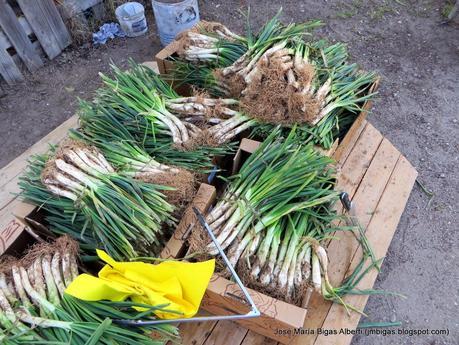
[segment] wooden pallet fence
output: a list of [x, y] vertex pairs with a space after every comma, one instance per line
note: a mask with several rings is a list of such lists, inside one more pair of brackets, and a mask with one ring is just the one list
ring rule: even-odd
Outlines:
[[0, 74], [7, 83], [12, 84], [23, 79], [21, 68], [22, 63], [29, 71], [33, 72], [44, 64], [44, 60], [42, 55], [46, 54], [49, 59], [53, 59], [65, 48], [71, 43], [70, 35], [55, 5], [53, 0], [20, 0], [14, 1], [0, 0]]

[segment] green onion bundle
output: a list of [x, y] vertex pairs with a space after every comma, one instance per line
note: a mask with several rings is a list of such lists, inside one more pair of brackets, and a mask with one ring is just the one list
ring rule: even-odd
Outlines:
[[53, 155], [37, 156], [30, 164], [29, 170], [20, 180], [21, 194], [24, 199], [43, 208], [48, 214], [47, 219], [51, 231], [61, 234], [67, 233], [82, 243], [82, 249], [92, 252], [97, 248], [103, 248], [113, 257], [118, 259], [134, 257], [159, 250], [162, 241], [164, 222], [172, 222], [171, 214], [173, 207], [164, 200], [164, 195], [160, 192], [168, 189], [168, 187], [142, 182], [117, 173], [97, 149], [79, 142], [69, 140], [63, 143]]
[[0, 276], [0, 343], [5, 344], [46, 344], [55, 343], [76, 345], [91, 344], [129, 344], [133, 345], [164, 344], [168, 341], [176, 339], [178, 334], [176, 328], [170, 325], [144, 326], [134, 329], [129, 329], [113, 322], [117, 319], [134, 319], [151, 317], [152, 310], [165, 309], [165, 306], [143, 306], [147, 312], [138, 312], [132, 308], [140, 306], [130, 302], [111, 302], [107, 301], [95, 302], [82, 301], [66, 294], [65, 289], [78, 276], [77, 257], [78, 245], [67, 237], [61, 237], [51, 244], [39, 244], [32, 248], [21, 260], [11, 259], [2, 262]]
[[[294, 131], [283, 141], [280, 136], [280, 131], [278, 127], [259, 148], [243, 165], [240, 171], [230, 182], [223, 196], [212, 211], [207, 215], [206, 220], [214, 231], [218, 241], [226, 252], [232, 265], [239, 267], [241, 275], [249, 268], [250, 276], [249, 283], [264, 285], [265, 290], [280, 290], [287, 300], [295, 300], [295, 293], [308, 281], [300, 279], [295, 286], [294, 278], [298, 279], [309, 263], [306, 249], [309, 242], [305, 238], [320, 238], [324, 236], [324, 229], [337, 217], [328, 207], [340, 197], [333, 189], [334, 183], [333, 171], [330, 167], [331, 159], [318, 154], [311, 145], [303, 146], [297, 144]], [[212, 256], [218, 253], [216, 247], [206, 238], [192, 238], [192, 250], [198, 251], [202, 250]], [[304, 272], [305, 277], [309, 276]]]
[[[206, 129], [199, 126], [202, 122], [207, 126], [207, 121], [213, 122], [232, 115], [234, 112], [228, 106], [238, 103], [233, 100], [217, 100], [206, 97], [201, 97], [194, 99], [180, 97], [157, 75], [151, 70], [144, 66], [132, 64], [129, 72], [124, 72], [113, 66], [113, 79], [102, 75], [105, 87], [98, 90], [97, 96], [94, 103], [104, 114], [108, 113], [117, 120], [138, 143], [143, 146], [148, 153], [166, 159], [165, 154], [160, 154], [164, 147], [168, 148], [167, 153], [178, 160], [194, 162], [199, 158], [202, 164], [207, 164], [212, 157], [226, 153], [232, 149], [227, 145], [219, 147], [205, 143], [197, 143], [194, 139], [201, 137], [202, 131]], [[82, 111], [83, 118], [88, 116]], [[173, 148], [176, 152], [172, 153]]]
[[202, 62], [211, 63], [215, 65], [221, 65], [228, 66], [238, 59], [241, 55], [245, 53], [247, 49], [247, 39], [232, 32], [225, 26], [219, 23], [204, 21], [202, 20], [194, 27], [181, 33], [175, 38], [178, 46], [177, 52], [180, 58], [196, 63]]
[[[242, 166], [238, 174], [231, 178], [221, 199], [206, 216], [206, 222], [210, 225], [229, 260], [247, 285], [262, 291], [274, 297], [299, 305], [306, 304], [312, 287], [325, 298], [341, 304], [348, 310], [360, 311], [345, 303], [341, 297], [349, 293], [376, 293], [372, 291], [355, 291], [355, 286], [370, 269], [379, 267], [363, 234], [350, 227], [339, 227], [335, 226], [342, 217], [337, 214], [332, 205], [339, 200], [339, 192], [334, 190], [335, 178], [332, 159], [322, 155], [310, 144], [299, 144], [294, 128], [284, 140], [281, 129], [277, 127]], [[328, 280], [328, 256], [323, 244], [336, 231], [353, 231], [363, 248], [364, 260], [340, 287], [333, 287]], [[196, 232], [190, 240], [190, 252], [200, 253], [204, 255], [218, 255], [217, 249], [204, 232]], [[371, 263], [365, 267], [366, 263], [370, 257]]]
[[[239, 82], [236, 78], [230, 88], [225, 82], [221, 82], [222, 77], [226, 78], [229, 74], [233, 74], [248, 61], [263, 53], [270, 45], [285, 40], [302, 37], [317, 27], [321, 25], [321, 21], [313, 21], [299, 24], [293, 23], [285, 26], [279, 19], [281, 10], [266, 23], [257, 34], [255, 34], [248, 18], [245, 38], [235, 35], [225, 37], [211, 37], [209, 43], [205, 39], [203, 49], [192, 48], [201, 54], [194, 54], [192, 49], [188, 57], [186, 53], [187, 41], [187, 33], [178, 39], [178, 45], [186, 49], [180, 48], [178, 52], [179, 58], [174, 58], [175, 68], [172, 76], [174, 80], [208, 89], [213, 94], [219, 96], [237, 95], [232, 88]], [[203, 30], [208, 32], [217, 31], [220, 24], [214, 23], [210, 26], [205, 23], [203, 27], [198, 26], [190, 30], [191, 35]], [[216, 71], [215, 68], [223, 68], [222, 71]], [[181, 42], [185, 36], [185, 44]], [[205, 49], [211, 47], [209, 51]]]

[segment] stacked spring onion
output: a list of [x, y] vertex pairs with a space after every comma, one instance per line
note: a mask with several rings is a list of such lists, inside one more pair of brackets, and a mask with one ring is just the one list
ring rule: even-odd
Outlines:
[[[211, 145], [196, 145], [195, 139], [201, 135], [208, 125], [219, 121], [223, 118], [230, 116], [234, 113], [228, 106], [238, 103], [233, 100], [219, 100], [203, 97], [193, 99], [180, 97], [170, 86], [151, 70], [144, 66], [132, 64], [129, 72], [124, 72], [113, 66], [113, 79], [103, 75], [104, 87], [98, 90], [97, 96], [94, 102], [98, 112], [104, 114], [108, 113], [118, 121], [117, 128], [120, 124], [129, 134], [136, 142], [144, 147], [147, 153], [158, 156], [158, 159], [169, 160], [169, 156], [162, 152], [164, 147], [168, 148], [167, 152], [180, 166], [187, 168], [186, 163], [200, 161], [203, 165], [209, 163], [209, 158], [226, 153], [230, 150], [229, 146], [215, 147]], [[82, 118], [89, 117], [83, 110]], [[97, 130], [91, 130], [92, 133], [99, 134]], [[91, 118], [86, 121], [90, 127]], [[107, 135], [105, 128], [101, 135]], [[206, 127], [198, 127], [201, 122]], [[86, 126], [83, 122], [83, 131]], [[111, 122], [111, 118], [105, 120]]]
[[[328, 262], [327, 252], [322, 244], [335, 230], [350, 230], [344, 227], [337, 228], [334, 224], [341, 218], [330, 206], [339, 199], [339, 193], [334, 190], [335, 178], [331, 159], [318, 153], [311, 144], [304, 145], [298, 144], [295, 129], [283, 140], [279, 126], [247, 160], [229, 183], [221, 199], [206, 217], [207, 222], [214, 232], [219, 243], [246, 284], [291, 303], [302, 305], [309, 296], [305, 293], [311, 286], [326, 298], [342, 304], [349, 310], [354, 309], [342, 301], [341, 296], [352, 291], [362, 272], [363, 264], [352, 276], [344, 287], [335, 288], [329, 283], [327, 270]], [[198, 232], [190, 240], [191, 252], [203, 253], [215, 256], [218, 252], [215, 246], [204, 233]]]
[[[297, 144], [294, 131], [283, 141], [280, 130], [276, 129], [250, 157], [243, 165], [240, 171], [229, 184], [222, 198], [212, 211], [207, 215], [206, 220], [214, 231], [220, 244], [226, 252], [231, 263], [238, 268], [241, 276], [246, 276], [248, 285], [263, 285], [265, 291], [280, 291], [287, 301], [297, 300], [297, 293], [309, 283], [311, 264], [311, 247], [314, 258], [321, 249], [319, 245], [313, 245], [324, 236], [326, 227], [338, 217], [330, 210], [330, 204], [338, 199], [338, 193], [333, 190], [334, 182], [333, 172], [330, 168], [331, 159], [319, 155], [311, 145], [303, 146]], [[206, 238], [192, 240], [193, 250], [203, 250], [209, 254], [216, 255], [217, 251], [214, 245]], [[317, 272], [313, 271], [313, 277], [317, 279]], [[320, 285], [320, 279], [314, 283]], [[249, 276], [243, 271], [250, 272]]]
[[200, 21], [196, 26], [179, 34], [176, 38], [178, 46], [177, 52], [180, 57], [188, 61], [197, 62], [203, 62], [219, 65], [230, 65], [246, 52], [247, 48], [247, 40], [231, 31], [222, 24], [215, 22]]
[[268, 133], [272, 130], [272, 125], [283, 124], [287, 129], [294, 124], [301, 124], [298, 133], [302, 140], [311, 141], [328, 149], [352, 123], [366, 101], [374, 96], [370, 88], [377, 79], [375, 74], [361, 71], [357, 65], [348, 63], [348, 53], [344, 44], [328, 45], [325, 41], [307, 42], [302, 39], [306, 29], [313, 28], [319, 23], [303, 24], [302, 29], [296, 25], [283, 26], [276, 17], [268, 22], [258, 36], [248, 35], [246, 52], [230, 65], [203, 63], [177, 61], [173, 78], [202, 88], [214, 95], [226, 97], [230, 96], [240, 101], [239, 116], [234, 116], [219, 126], [253, 128], [254, 135]]
[[161, 191], [169, 188], [147, 183], [117, 173], [98, 150], [79, 141], [67, 140], [52, 154], [37, 156], [32, 160], [28, 171], [20, 180], [20, 185], [24, 199], [42, 208], [48, 212], [47, 220], [52, 231], [58, 234], [68, 234], [79, 241], [83, 250], [93, 253], [96, 248], [103, 248], [113, 257], [119, 259], [135, 257], [157, 251], [162, 244], [163, 222], [173, 222], [170, 215], [174, 208], [165, 200]]
[[[247, 20], [247, 26], [245, 38], [232, 33], [227, 29], [222, 29], [223, 25], [214, 23], [199, 25], [182, 34], [178, 40], [178, 52], [179, 58], [174, 58], [175, 67], [172, 79], [211, 90], [213, 94], [220, 96], [225, 95], [236, 95], [234, 91], [219, 80], [220, 75], [213, 70], [217, 68], [242, 66], [245, 62], [266, 49], [272, 44], [288, 39], [308, 35], [310, 31], [322, 24], [318, 21], [313, 21], [300, 24], [293, 23], [285, 26], [279, 19], [281, 10], [266, 23], [258, 33], [254, 33], [249, 20]], [[196, 44], [190, 38], [199, 34]], [[221, 32], [230, 32], [222, 35]]]
[[[128, 329], [112, 322], [116, 319], [134, 319], [140, 317], [148, 317], [146, 312], [140, 313], [132, 308], [138, 305], [130, 302], [86, 302], [65, 294], [65, 288], [78, 276], [77, 257], [78, 245], [67, 237], [60, 237], [53, 243], [36, 245], [20, 260], [12, 259], [2, 261], [0, 276], [0, 343], [9, 345], [24, 344], [68, 344], [72, 345], [89, 344], [129, 344], [133, 345], [164, 344], [169, 340], [177, 338], [177, 330], [169, 325], [141, 327], [136, 329]], [[150, 316], [152, 311], [161, 307], [145, 306]]]

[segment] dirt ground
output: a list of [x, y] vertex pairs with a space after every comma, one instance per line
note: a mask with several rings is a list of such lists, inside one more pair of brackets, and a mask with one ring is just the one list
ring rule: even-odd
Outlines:
[[[417, 184], [413, 191], [376, 283], [377, 288], [393, 291], [406, 295], [406, 299], [386, 297], [371, 297], [365, 311], [369, 316], [361, 322], [401, 321], [406, 329], [449, 329], [450, 336], [355, 336], [353, 345], [368, 344], [405, 344], [422, 345], [459, 344], [458, 291], [458, 217], [459, 175], [458, 171], [459, 133], [458, 129], [459, 71], [459, 28], [457, 24], [440, 25], [445, 1], [413, 0], [291, 1], [218, 1], [200, 0], [201, 18], [220, 21], [236, 31], [243, 31], [244, 19], [238, 10], [250, 4], [254, 23], [258, 25], [274, 14], [282, 5], [284, 21], [301, 21], [311, 19], [321, 19], [327, 24], [318, 31], [318, 36], [348, 43], [353, 59], [367, 69], [376, 70], [383, 76], [379, 95], [369, 119], [412, 163], [419, 170], [419, 179], [434, 195], [430, 198]], [[13, 87], [3, 86], [5, 94], [0, 100], [0, 167], [6, 164], [74, 113], [78, 97], [86, 99], [99, 84], [98, 72], [108, 72], [110, 61], [125, 67], [129, 57], [139, 62], [151, 60], [160, 47], [153, 20], [150, 20], [149, 36], [133, 39], [119, 39], [99, 48], [89, 46], [65, 51], [61, 56], [48, 64], [25, 82]]]

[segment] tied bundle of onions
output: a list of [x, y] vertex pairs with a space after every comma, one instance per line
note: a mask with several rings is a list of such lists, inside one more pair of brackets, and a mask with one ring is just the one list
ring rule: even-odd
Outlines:
[[202, 62], [219, 65], [229, 65], [239, 58], [247, 49], [247, 40], [231, 31], [224, 25], [216, 22], [200, 21], [196, 26], [179, 34], [175, 40], [178, 46], [177, 53], [180, 58], [197, 63]]
[[[163, 81], [155, 73], [144, 66], [132, 64], [129, 72], [124, 72], [113, 66], [114, 80], [102, 75], [106, 88], [99, 89], [95, 103], [105, 109], [110, 108], [109, 112], [113, 114], [113, 110], [117, 112], [117, 116], [125, 116], [119, 120], [134, 137], [144, 143], [147, 150], [149, 138], [153, 142], [172, 142], [175, 149], [184, 149], [188, 147], [191, 152], [207, 152], [207, 155], [221, 153], [227, 148], [213, 148], [206, 144], [195, 146], [196, 138], [201, 137], [203, 129], [192, 122], [200, 122], [210, 114], [214, 114], [208, 121], [220, 121], [219, 117], [231, 116], [235, 112], [227, 107], [238, 103], [233, 100], [217, 100], [203, 97], [195, 98], [183, 98], [177, 95], [168, 84]], [[138, 127], [138, 121], [142, 121], [142, 126]], [[146, 121], [138, 120], [139, 117]]]
[[[134, 319], [140, 316], [147, 317], [147, 313], [139, 313], [133, 309], [136, 305], [130, 302], [115, 303], [106, 301], [100, 302], [86, 302], [65, 294], [65, 289], [78, 275], [77, 258], [78, 244], [64, 235], [51, 244], [43, 243], [33, 246], [24, 257], [19, 260], [12, 258], [4, 258], [0, 267], [0, 343], [5, 344], [69, 344], [73, 345], [88, 344], [129, 344], [133, 345], [164, 344], [168, 341], [177, 338], [177, 329], [169, 325], [139, 328], [135, 331], [113, 323], [113, 319]], [[147, 311], [161, 308], [161, 306], [148, 306]]]
[[117, 173], [98, 150], [79, 141], [68, 140], [63, 142], [54, 154], [38, 156], [31, 162], [29, 171], [21, 179], [20, 184], [23, 198], [45, 209], [49, 214], [48, 220], [51, 230], [59, 234], [67, 233], [80, 242], [83, 249], [92, 252], [97, 248], [103, 248], [114, 258], [130, 258], [160, 250], [163, 234], [163, 222], [173, 222], [171, 215], [173, 207], [164, 200], [164, 195], [160, 192], [171, 188], [143, 182]]
[[[263, 283], [267, 289], [278, 288], [285, 292], [284, 298], [291, 299], [297, 291], [292, 281], [297, 264], [302, 269], [308, 262], [303, 259], [306, 254], [304, 248], [303, 234], [299, 233], [289, 238], [296, 228], [306, 233], [307, 224], [312, 224], [318, 229], [323, 229], [337, 216], [327, 207], [339, 198], [338, 193], [333, 190], [334, 181], [333, 172], [330, 167], [331, 159], [318, 154], [311, 145], [303, 146], [297, 144], [294, 131], [284, 140], [280, 139], [280, 131], [278, 127], [249, 158], [243, 165], [239, 172], [229, 184], [223, 196], [212, 211], [206, 216], [206, 220], [214, 231], [218, 241], [226, 252], [232, 265], [239, 267], [241, 276], [247, 276], [247, 260], [252, 268], [248, 285]], [[209, 239], [201, 234], [197, 234], [191, 241], [191, 251], [203, 251], [211, 255], [217, 255], [217, 249]], [[301, 279], [298, 284], [306, 284]], [[301, 255], [300, 259], [292, 259]], [[259, 276], [263, 272], [263, 279]], [[320, 231], [318, 235], [324, 236]]]
[[[288, 124], [295, 123], [305, 124], [312, 127], [318, 124], [322, 119], [335, 116], [338, 111], [343, 110], [353, 113], [360, 111], [363, 103], [374, 95], [367, 91], [376, 79], [376, 74], [361, 72], [356, 64], [346, 65], [347, 53], [345, 46], [340, 43], [321, 49], [314, 45], [302, 42], [294, 44], [293, 48], [286, 48], [286, 41], [265, 52], [251, 68], [240, 72], [247, 87], [242, 91], [241, 106], [248, 114], [265, 122], [271, 122]], [[267, 109], [271, 110], [267, 116]]]
[[215, 145], [222, 145], [230, 141], [239, 134], [247, 129], [256, 125], [256, 121], [236, 110], [230, 108], [230, 106], [239, 106], [239, 101], [232, 99], [216, 99], [198, 95], [199, 96], [177, 98], [169, 100], [166, 103], [169, 108], [174, 110], [180, 116], [185, 116], [185, 120], [192, 123], [199, 123], [201, 131], [196, 132], [196, 137], [189, 143], [194, 146], [204, 143]]
[[[310, 144], [299, 144], [294, 127], [287, 138], [283, 139], [281, 130], [278, 126], [241, 167], [239, 173], [232, 178], [220, 200], [206, 216], [206, 221], [212, 229], [230, 261], [246, 284], [285, 301], [299, 305], [307, 303], [309, 287], [312, 287], [327, 299], [343, 304], [349, 310], [357, 310], [343, 301], [340, 297], [348, 293], [374, 293], [369, 290], [363, 292], [355, 291], [354, 287], [370, 269], [377, 266], [377, 262], [372, 257], [372, 263], [365, 269], [364, 265], [372, 251], [361, 232], [357, 237], [364, 249], [364, 259], [362, 263], [340, 287], [334, 288], [328, 280], [328, 257], [323, 243], [337, 230], [354, 231], [348, 227], [336, 227], [337, 221], [341, 219], [332, 206], [339, 198], [339, 192], [334, 190], [335, 179], [332, 159], [322, 155]], [[190, 240], [190, 252], [200, 253], [206, 255], [218, 255], [217, 249], [204, 232], [195, 232]]]
[[[328, 149], [339, 135], [341, 127], [352, 121], [362, 109], [365, 102], [374, 96], [370, 89], [377, 78], [376, 74], [361, 71], [356, 64], [347, 64], [348, 54], [345, 45], [340, 43], [329, 46], [323, 41], [307, 43], [301, 41], [285, 40], [277, 44], [273, 44], [261, 54], [257, 54], [253, 59], [236, 68], [235, 65], [222, 69], [222, 76], [229, 76], [227, 88], [235, 90], [239, 95], [241, 109], [245, 114], [259, 123], [253, 130], [269, 132], [272, 125], [281, 124], [289, 128], [294, 124], [300, 125], [299, 130], [305, 139]], [[236, 75], [243, 87], [231, 87], [231, 80]]]
[[[206, 48], [200, 49], [193, 48], [201, 53], [195, 56], [193, 55], [189, 58], [183, 53], [184, 49], [179, 49], [179, 54], [183, 58], [174, 59], [175, 67], [172, 76], [174, 80], [207, 89], [213, 94], [219, 96], [237, 96], [240, 90], [238, 86], [241, 81], [235, 73], [251, 60], [256, 58], [273, 44], [289, 39], [300, 38], [311, 33], [309, 32], [322, 24], [320, 21], [312, 21], [300, 24], [294, 23], [285, 26], [279, 19], [282, 10], [279, 10], [277, 14], [272, 18], [256, 33], [252, 29], [250, 21], [247, 15], [247, 27], [245, 37], [241, 37], [235, 38], [238, 47], [223, 38], [219, 38], [218, 42], [210, 43], [206, 42], [206, 46], [211, 47], [208, 57]], [[239, 47], [240, 43], [244, 44], [244, 50]], [[183, 46], [180, 39], [178, 45]], [[217, 68], [222, 68], [222, 70], [214, 70]], [[222, 56], [216, 54], [218, 51]]]

